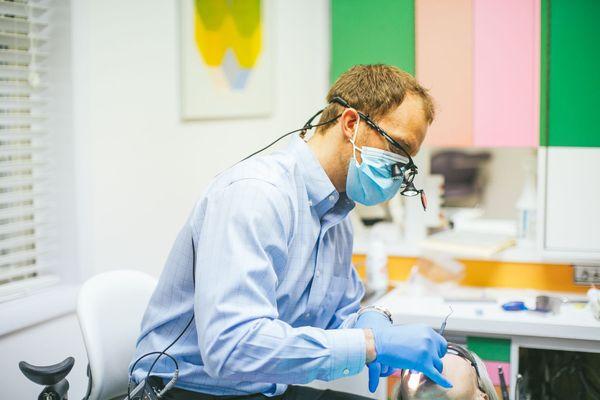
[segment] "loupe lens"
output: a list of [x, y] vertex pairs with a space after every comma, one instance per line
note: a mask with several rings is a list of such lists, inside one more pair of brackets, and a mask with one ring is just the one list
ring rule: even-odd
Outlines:
[[402, 195], [407, 196], [415, 196], [420, 193], [419, 192], [415, 187], [412, 181], [405, 181], [406, 187], [401, 193]]
[[412, 183], [416, 174], [416, 173], [414, 169], [408, 169], [404, 174], [404, 178], [406, 182], [411, 183]]

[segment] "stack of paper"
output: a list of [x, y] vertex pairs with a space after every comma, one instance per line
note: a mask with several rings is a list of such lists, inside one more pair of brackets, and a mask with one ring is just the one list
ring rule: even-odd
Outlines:
[[424, 250], [429, 251], [447, 253], [455, 256], [464, 257], [473, 257], [484, 258], [489, 257], [509, 247], [513, 246], [516, 242], [514, 236], [495, 233], [474, 232], [464, 231], [451, 231], [437, 233], [430, 236], [422, 242], [422, 246]]

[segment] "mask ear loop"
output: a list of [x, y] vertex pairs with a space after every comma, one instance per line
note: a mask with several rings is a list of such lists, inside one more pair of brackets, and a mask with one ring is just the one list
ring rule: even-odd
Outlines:
[[360, 165], [357, 160], [356, 157], [356, 151], [358, 151], [362, 153], [362, 150], [358, 148], [355, 144], [355, 141], [358, 131], [360, 119], [360, 115], [356, 123], [355, 128], [354, 134], [352, 139], [350, 139], [350, 141], [353, 146], [353, 157], [356, 162], [359, 167]]

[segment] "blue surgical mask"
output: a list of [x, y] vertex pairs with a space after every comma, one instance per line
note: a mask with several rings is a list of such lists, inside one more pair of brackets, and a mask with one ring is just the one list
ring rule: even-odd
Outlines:
[[[348, 197], [356, 202], [369, 206], [384, 202], [392, 198], [399, 190], [403, 182], [403, 177], [392, 179], [391, 172], [391, 166], [398, 162], [406, 164], [409, 160], [404, 157], [394, 153], [375, 148], [363, 146], [362, 148], [358, 148], [355, 144], [355, 140], [358, 130], [359, 119], [356, 125], [354, 136], [351, 142], [353, 146], [353, 158], [350, 160], [346, 184], [346, 192]], [[362, 162], [359, 164], [356, 158], [356, 150], [361, 153]]]

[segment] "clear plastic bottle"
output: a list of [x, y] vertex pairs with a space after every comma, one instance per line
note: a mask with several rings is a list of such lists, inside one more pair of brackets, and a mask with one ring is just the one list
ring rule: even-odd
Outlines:
[[372, 234], [367, 253], [366, 262], [367, 285], [370, 292], [385, 292], [388, 287], [388, 268], [387, 270], [388, 258], [387, 250], [383, 240], [377, 237], [377, 235], [373, 235]]
[[537, 199], [536, 180], [535, 167], [534, 169], [535, 158], [532, 160], [528, 160], [524, 166], [524, 170], [525, 176], [523, 188], [516, 204], [518, 214], [517, 227], [517, 238], [520, 244], [534, 244], [536, 233]]

